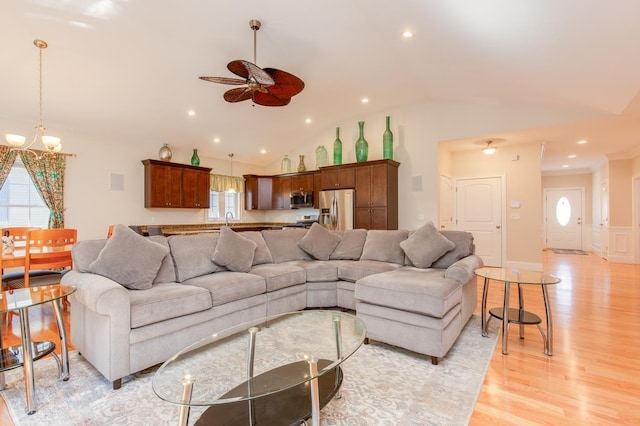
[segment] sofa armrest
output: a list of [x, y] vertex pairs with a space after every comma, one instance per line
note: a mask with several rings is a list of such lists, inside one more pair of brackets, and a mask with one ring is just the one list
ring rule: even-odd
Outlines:
[[451, 279], [463, 285], [468, 283], [474, 276], [474, 271], [483, 266], [483, 261], [478, 255], [469, 255], [449, 266], [445, 272], [445, 278]]
[[116, 315], [122, 318], [128, 319], [130, 315], [130, 303], [128, 290], [116, 282], [106, 277], [96, 274], [80, 272], [76, 270], [71, 270], [62, 277], [61, 284], [66, 285], [75, 286], [78, 290], [73, 294], [73, 298], [87, 308], [99, 314], [112, 316]]

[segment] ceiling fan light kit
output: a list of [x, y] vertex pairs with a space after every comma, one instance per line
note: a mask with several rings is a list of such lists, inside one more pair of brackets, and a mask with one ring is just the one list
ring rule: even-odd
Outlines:
[[487, 145], [483, 148], [482, 147], [482, 152], [486, 155], [493, 155], [497, 150], [497, 148], [496, 147], [492, 145], [492, 141], [487, 141]]
[[292, 97], [304, 90], [304, 82], [294, 75], [275, 68], [261, 68], [256, 65], [256, 34], [261, 26], [261, 21], [255, 20], [250, 20], [249, 25], [254, 33], [254, 63], [244, 60], [233, 60], [227, 66], [230, 72], [242, 78], [224, 77], [214, 77], [200, 76], [201, 80], [222, 84], [244, 86], [226, 91], [222, 97], [228, 102], [235, 103], [251, 99], [254, 104], [266, 106], [284, 106], [290, 103]]

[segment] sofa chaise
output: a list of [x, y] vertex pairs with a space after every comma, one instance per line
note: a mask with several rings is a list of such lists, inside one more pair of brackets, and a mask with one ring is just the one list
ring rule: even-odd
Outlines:
[[309, 229], [293, 229], [235, 232], [226, 227], [217, 232], [183, 235], [142, 237], [123, 225], [116, 225], [111, 239], [79, 241], [72, 249], [74, 269], [63, 276], [62, 284], [75, 286], [77, 290], [71, 297], [71, 341], [80, 353], [117, 389], [124, 377], [167, 360], [178, 351], [210, 334], [241, 323], [281, 313], [311, 308], [335, 307], [355, 311], [367, 326], [367, 337], [431, 356], [434, 363], [446, 355], [475, 309], [477, 298], [477, 286], [473, 271], [483, 264], [475, 254], [472, 234], [459, 231], [439, 231], [429, 223], [417, 230], [369, 231], [365, 230], [329, 231], [316, 223]]

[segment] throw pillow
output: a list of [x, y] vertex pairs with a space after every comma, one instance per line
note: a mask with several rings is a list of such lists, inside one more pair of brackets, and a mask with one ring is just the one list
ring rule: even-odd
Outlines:
[[302, 238], [298, 244], [300, 248], [313, 257], [318, 260], [329, 260], [331, 254], [341, 240], [340, 235], [333, 233], [318, 223], [313, 223], [306, 235]]
[[360, 259], [367, 236], [367, 230], [363, 229], [351, 229], [353, 230], [337, 231], [332, 231], [342, 237], [340, 241], [330, 256], [330, 260], [356, 260]]
[[257, 245], [255, 252], [253, 261], [253, 265], [266, 264], [273, 263], [273, 258], [264, 238], [260, 231], [244, 231], [239, 233], [245, 238], [255, 242]]
[[238, 272], [249, 272], [251, 268], [257, 244], [255, 242], [243, 237], [234, 231], [227, 227], [220, 228], [220, 238], [212, 257], [212, 261], [218, 265], [224, 266], [231, 271]]
[[474, 253], [473, 235], [469, 232], [452, 230], [441, 230], [440, 233], [455, 244], [455, 248], [452, 250], [446, 253], [431, 265], [432, 268], [437, 268], [446, 269], [454, 263], [459, 260]]
[[[160, 283], [176, 282], [176, 277], [175, 268], [171, 254], [170, 253], [165, 256], [162, 262], [156, 277], [155, 278], [153, 284]], [[165, 247], [169, 250], [170, 248], [167, 239], [168, 238], [163, 235], [148, 236], [147, 238], [151, 241], [155, 242]]]
[[404, 263], [404, 253], [400, 245], [401, 242], [407, 239], [408, 234], [408, 230], [368, 230], [361, 257], [360, 260], [371, 260], [394, 263], [401, 265]]
[[191, 278], [225, 270], [225, 268], [217, 265], [211, 259], [217, 245], [220, 234], [217, 232], [200, 233], [181, 235], [172, 235], [167, 238], [171, 251], [174, 262], [176, 277], [178, 282], [183, 282]]
[[263, 230], [262, 234], [271, 253], [274, 263], [279, 263], [297, 260], [313, 260], [308, 254], [298, 246], [299, 242], [304, 238], [308, 231], [307, 229], [297, 228], [286, 228], [281, 230]]
[[155, 278], [165, 257], [170, 252], [167, 248], [136, 233], [124, 225], [115, 225], [113, 234], [107, 242], [95, 261], [90, 264], [90, 272], [107, 277], [127, 288], [139, 290], [151, 288]]
[[406, 240], [399, 244], [409, 259], [416, 267], [423, 268], [428, 268], [438, 259], [447, 252], [454, 248], [455, 244], [439, 233], [431, 221], [430, 221], [417, 230]]

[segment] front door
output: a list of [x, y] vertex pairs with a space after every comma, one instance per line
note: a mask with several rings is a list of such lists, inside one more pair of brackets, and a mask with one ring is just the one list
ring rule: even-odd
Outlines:
[[503, 229], [502, 222], [502, 177], [489, 177], [482, 178], [459, 179], [456, 183], [457, 188], [456, 199], [456, 229], [471, 232], [474, 238], [475, 254], [481, 257], [485, 266], [502, 267], [502, 233]]
[[581, 188], [572, 188], [568, 189], [545, 189], [545, 200], [546, 206], [545, 213], [546, 235], [546, 247], [560, 249], [582, 249], [582, 236], [583, 208], [582, 204], [583, 192]]

